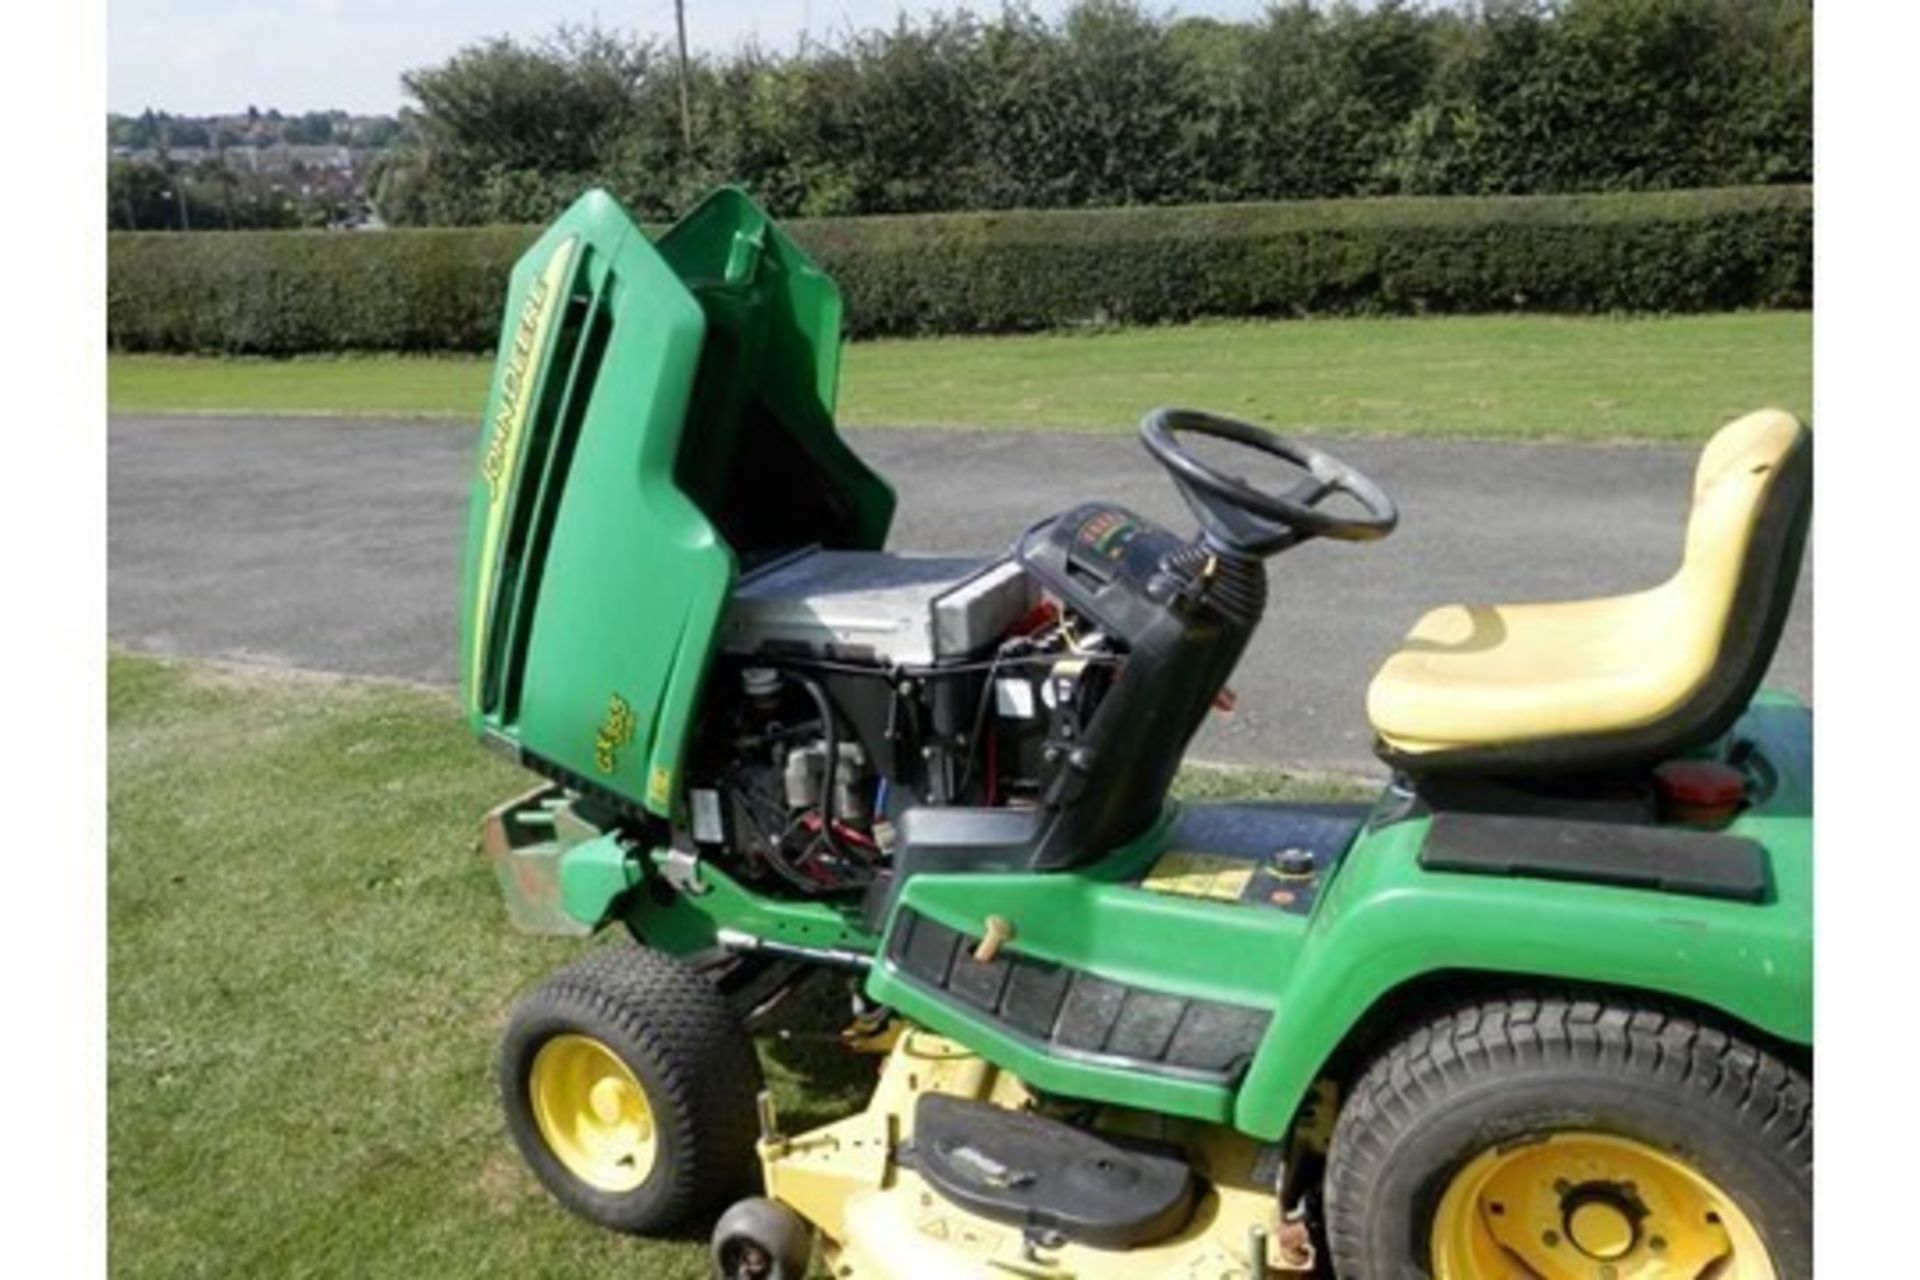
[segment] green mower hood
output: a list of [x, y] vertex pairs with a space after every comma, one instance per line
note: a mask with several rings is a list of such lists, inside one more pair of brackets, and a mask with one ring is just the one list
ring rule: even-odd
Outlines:
[[462, 700], [473, 730], [533, 768], [619, 805], [669, 816], [675, 803], [689, 726], [737, 573], [799, 547], [879, 548], [895, 506], [892, 490], [845, 447], [833, 421], [842, 307], [836, 286], [740, 191], [718, 189], [654, 243], [604, 191], [587, 193], [542, 234], [514, 268], [473, 478], [461, 617]]

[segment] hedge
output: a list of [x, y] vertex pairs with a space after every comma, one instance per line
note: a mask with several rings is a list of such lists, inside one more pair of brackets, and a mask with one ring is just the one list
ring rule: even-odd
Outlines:
[[[1148, 324], [1207, 317], [1494, 312], [1677, 312], [1810, 306], [1812, 295], [1812, 191], [1805, 186], [1612, 195], [1378, 199], [1156, 208], [917, 215], [792, 221], [784, 225], [842, 285], [849, 336], [1018, 331], [1112, 323]], [[108, 340], [117, 350], [281, 355], [321, 351], [486, 351], [494, 342], [507, 272], [535, 227], [362, 232], [113, 233], [109, 238]]]

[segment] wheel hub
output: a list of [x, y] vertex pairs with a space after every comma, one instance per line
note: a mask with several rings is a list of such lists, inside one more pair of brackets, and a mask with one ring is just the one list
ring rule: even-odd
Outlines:
[[630, 1090], [623, 1082], [610, 1074], [596, 1081], [590, 1091], [590, 1102], [593, 1115], [604, 1125], [614, 1125], [628, 1109]]
[[1475, 1280], [1521, 1274], [1552, 1280], [1651, 1280], [1655, 1277], [1713, 1275], [1718, 1280], [1778, 1280], [1754, 1223], [1721, 1188], [1686, 1160], [1648, 1145], [1612, 1135], [1567, 1132], [1511, 1143], [1474, 1156], [1449, 1182], [1433, 1219], [1431, 1253], [1435, 1280]]
[[652, 1173], [658, 1153], [652, 1114], [645, 1089], [625, 1062], [606, 1045], [586, 1035], [564, 1034], [547, 1041], [536, 1054], [526, 1084], [537, 1126], [550, 1152], [570, 1174], [598, 1190], [619, 1193], [639, 1187]]
[[1633, 1251], [1639, 1233], [1636, 1219], [1630, 1208], [1615, 1201], [1610, 1190], [1598, 1190], [1583, 1196], [1576, 1192], [1564, 1214], [1565, 1236], [1576, 1248], [1591, 1258], [1602, 1261], [1615, 1261]]

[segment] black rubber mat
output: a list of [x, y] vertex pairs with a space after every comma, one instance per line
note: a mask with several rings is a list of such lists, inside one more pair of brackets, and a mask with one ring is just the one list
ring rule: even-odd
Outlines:
[[1656, 827], [1482, 814], [1442, 813], [1435, 815], [1418, 860], [1425, 870], [1554, 879], [1615, 885], [1686, 895], [1755, 902], [1764, 901], [1770, 888], [1766, 852], [1756, 842], [1740, 837], [1675, 827]]

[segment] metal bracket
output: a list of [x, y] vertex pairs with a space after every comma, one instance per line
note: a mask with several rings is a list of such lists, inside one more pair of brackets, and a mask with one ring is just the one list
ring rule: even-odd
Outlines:
[[697, 897], [710, 892], [710, 887], [703, 884], [700, 875], [700, 859], [699, 854], [675, 848], [668, 848], [659, 864], [663, 878], [675, 890], [688, 896]]

